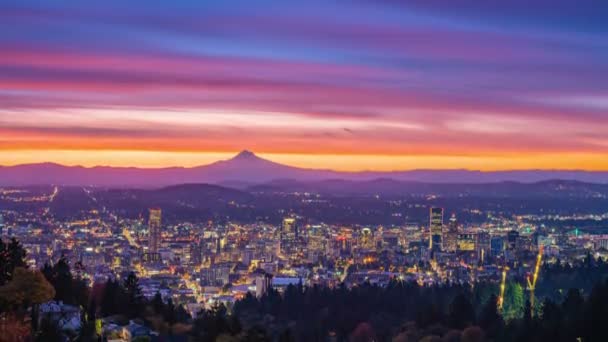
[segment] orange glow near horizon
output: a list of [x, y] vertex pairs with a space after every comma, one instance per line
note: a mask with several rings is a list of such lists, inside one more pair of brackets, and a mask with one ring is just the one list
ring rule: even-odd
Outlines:
[[272, 1], [272, 14], [256, 5], [225, 6], [224, 2], [206, 1], [128, 6], [124, 1], [110, 1], [101, 12], [84, 1], [57, 1], [41, 0], [0, 7], [0, 47], [0, 165], [51, 162], [67, 165], [141, 167], [196, 166], [230, 158], [245, 148], [269, 160], [297, 167], [346, 171], [434, 169], [506, 170], [545, 169], [608, 171], [608, 60], [605, 39], [597, 33], [608, 27], [595, 6], [530, 6], [524, 1], [483, 2], [480, 6], [445, 6], [439, 1], [354, 1], [345, 6], [315, 2]]
[[[421, 169], [464, 169], [488, 171], [534, 169], [546, 169], [603, 171], [608, 170], [608, 154], [594, 153], [525, 153], [493, 155], [413, 155], [329, 154], [300, 153], [256, 153], [260, 157], [279, 163], [302, 168], [329, 169], [340, 171], [391, 171]], [[0, 165], [9, 166], [32, 163], [51, 162], [71, 166], [78, 165], [87, 167], [100, 166], [155, 168], [164, 167], [191, 167], [209, 164], [219, 160], [231, 159], [237, 152], [181, 152], [114, 150], [0, 150]]]

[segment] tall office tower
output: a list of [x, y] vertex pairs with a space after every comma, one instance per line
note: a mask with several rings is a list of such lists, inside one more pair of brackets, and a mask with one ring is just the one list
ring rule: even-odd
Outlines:
[[443, 215], [443, 208], [432, 207], [430, 210], [430, 230], [429, 249], [433, 251], [442, 251], [442, 243]]
[[459, 231], [458, 230], [458, 222], [454, 213], [449, 220], [448, 227], [443, 246], [446, 251], [451, 252], [457, 252], [457, 244]]
[[483, 263], [488, 255], [492, 254], [491, 253], [490, 248], [491, 250], [491, 235], [487, 232], [483, 231], [479, 231], [481, 232], [478, 232], [477, 237], [476, 249], [479, 260]]
[[0, 214], [0, 236], [2, 236], [4, 227], [4, 220], [2, 214]]
[[296, 219], [292, 217], [287, 217], [283, 219], [281, 228], [280, 237], [280, 249], [281, 253], [287, 254], [292, 253], [295, 249], [296, 242], [298, 235], [298, 231]]
[[296, 219], [291, 217], [287, 217], [283, 219], [282, 228], [282, 233], [287, 234], [293, 234], [296, 238], [298, 235], [298, 229], [296, 223]]
[[148, 252], [153, 255], [157, 255], [158, 253], [161, 240], [161, 208], [151, 208], [149, 211], [149, 219], [148, 223], [149, 233], [149, 246]]
[[507, 250], [511, 251], [515, 251], [517, 249], [519, 240], [520, 238], [519, 232], [515, 230], [514, 230], [507, 232]]

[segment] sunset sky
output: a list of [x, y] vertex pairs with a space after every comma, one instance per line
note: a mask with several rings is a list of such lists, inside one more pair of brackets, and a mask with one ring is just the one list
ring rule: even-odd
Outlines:
[[126, 1], [10, 0], [0, 2], [0, 166], [46, 161], [66, 164], [156, 167], [163, 166], [193, 166], [228, 158], [244, 148], [276, 161], [298, 166], [347, 170], [387, 170], [429, 168], [463, 168], [489, 170], [530, 168], [608, 170], [608, 0], [485, 0], [411, 0], [203, 1]]

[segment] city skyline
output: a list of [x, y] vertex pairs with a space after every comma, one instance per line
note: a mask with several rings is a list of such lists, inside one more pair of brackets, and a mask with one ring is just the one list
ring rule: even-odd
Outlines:
[[198, 341], [207, 342], [394, 341], [582, 341], [608, 341], [608, 145], [608, 0], [350, 0], [222, 0], [128, 1], [0, 0], [0, 341]]
[[434, 169], [505, 170], [521, 169], [563, 169], [608, 170], [608, 92], [608, 46], [602, 39], [608, 28], [601, 14], [606, 5], [595, 1], [539, 1], [532, 5], [524, 1], [473, 3], [463, 0], [451, 7], [438, 2], [357, 2], [350, 4], [312, 1], [305, 4], [288, 4], [275, 1], [206, 3], [184, 2], [169, 4], [150, 2], [145, 7], [109, 1], [100, 6], [45, 1], [37, 2], [22, 1], [0, 5], [3, 52], [0, 57], [0, 165], [47, 162], [70, 165], [158, 167], [203, 165], [230, 157], [244, 148], [277, 162], [305, 168], [325, 168], [344, 171]]

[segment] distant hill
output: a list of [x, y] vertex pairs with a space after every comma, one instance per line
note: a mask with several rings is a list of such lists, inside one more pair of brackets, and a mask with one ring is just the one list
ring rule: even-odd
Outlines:
[[379, 185], [379, 179], [406, 182], [436, 183], [473, 184], [508, 182], [533, 183], [555, 179], [608, 184], [608, 172], [549, 170], [533, 170], [485, 172], [470, 170], [421, 170], [382, 172], [340, 172], [331, 170], [298, 168], [277, 163], [259, 157], [248, 151], [242, 151], [233, 158], [206, 165], [188, 168], [178, 167], [150, 169], [144, 168], [65, 166], [53, 163], [29, 164], [7, 167], [0, 167], [0, 186], [15, 186], [51, 184], [69, 186], [124, 187], [160, 188], [164, 186], [191, 183], [206, 183], [226, 185], [243, 189], [256, 184], [262, 184], [283, 179], [289, 179], [299, 182], [318, 182], [328, 180], [359, 181], [372, 181]]
[[336, 180], [326, 180], [314, 182], [305, 182], [293, 180], [278, 180], [249, 187], [247, 191], [254, 193], [303, 192], [326, 194], [341, 196], [377, 195], [390, 196], [417, 195], [421, 196], [436, 195], [447, 197], [515, 198], [608, 198], [608, 184], [598, 184], [567, 180], [552, 180], [530, 183], [525, 183], [509, 181], [505, 181], [490, 183], [428, 183], [396, 180], [384, 178], [366, 181]]
[[149, 208], [156, 207], [162, 208], [165, 216], [195, 217], [216, 212], [228, 213], [232, 210], [240, 209], [240, 206], [246, 206], [254, 201], [254, 197], [249, 193], [237, 190], [209, 184], [183, 184], [156, 189], [105, 189], [101, 188], [89, 190], [81, 187], [61, 187], [55, 200], [51, 204], [52, 213], [60, 217], [68, 217], [79, 212], [101, 207], [132, 217], [147, 212]]

